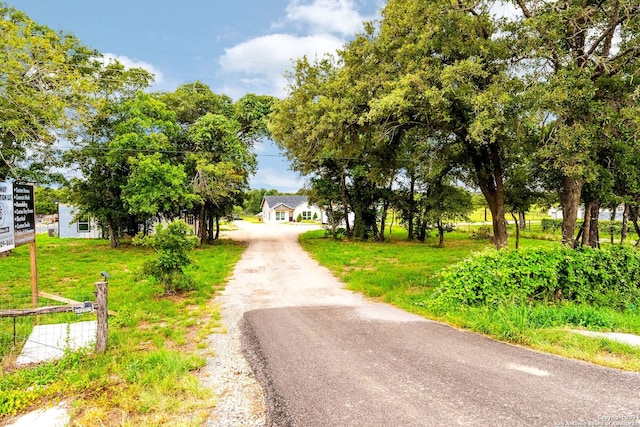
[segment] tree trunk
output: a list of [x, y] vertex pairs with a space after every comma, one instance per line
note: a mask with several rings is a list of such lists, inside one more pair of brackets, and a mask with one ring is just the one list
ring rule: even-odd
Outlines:
[[366, 237], [366, 229], [364, 220], [363, 215], [363, 210], [361, 204], [357, 200], [353, 207], [354, 209], [354, 223], [352, 232], [354, 238], [363, 239], [363, 241]]
[[109, 234], [110, 246], [112, 248], [117, 248], [119, 245], [118, 231], [118, 227], [116, 225], [113, 220], [109, 220], [108, 223], [108, 230]]
[[637, 235], [638, 239], [636, 242], [635, 246], [640, 246], [640, 227], [638, 223], [638, 216], [640, 209], [640, 205], [630, 206], [629, 218], [633, 225], [634, 225], [634, 229]]
[[219, 239], [220, 229], [220, 225], [219, 216], [216, 215], [215, 220], [216, 231], [214, 240], [218, 240]]
[[438, 218], [437, 223], [439, 235], [439, 247], [444, 247], [444, 228], [441, 220], [439, 219]]
[[217, 236], [218, 232], [217, 231], [215, 237], [214, 235], [214, 220], [217, 228], [218, 226], [218, 216], [209, 215], [208, 220], [208, 243], [210, 243], [217, 239]]
[[333, 238], [336, 239], [337, 237], [337, 228], [336, 219], [334, 216], [334, 212], [333, 205], [331, 200], [329, 200], [328, 210], [327, 211], [327, 215], [331, 228], [331, 233]]
[[200, 207], [199, 217], [198, 224], [198, 237], [201, 245], [205, 243], [206, 242], [207, 234], [206, 226], [205, 209], [205, 204], [203, 203]]
[[415, 205], [415, 175], [412, 170], [410, 179], [410, 183], [409, 206], [408, 229], [408, 239], [413, 241], [414, 237], [414, 227]]
[[518, 218], [513, 212], [511, 214], [514, 220], [515, 224], [516, 234], [516, 239], [515, 246], [516, 252], [519, 248], [520, 229], [520, 227], [521, 229]]
[[628, 223], [630, 211], [628, 203], [625, 203], [624, 206], [623, 220], [622, 224], [621, 233], [621, 237], [620, 244], [622, 245], [626, 239], [628, 231]]
[[344, 166], [341, 173], [341, 179], [340, 181], [342, 197], [342, 201], [344, 209], [344, 214], [345, 228], [347, 237], [351, 237], [352, 235], [351, 227], [349, 221], [349, 207], [347, 190], [346, 185], [346, 171]]
[[617, 206], [611, 208], [610, 221], [610, 242], [612, 246], [614, 243], [614, 223], [616, 214]]
[[561, 204], [563, 213], [562, 232], [562, 244], [570, 247], [574, 247], [574, 242], [575, 228], [583, 183], [569, 176], [565, 176], [562, 181]]
[[421, 220], [420, 220], [417, 225], [417, 234], [418, 234], [417, 238], [419, 241], [424, 243], [426, 239], [426, 222]]
[[[504, 191], [503, 174], [498, 147], [494, 143], [488, 147], [488, 151], [484, 150], [472, 152], [472, 159], [476, 173], [478, 184], [489, 206], [492, 216], [492, 221], [494, 237], [494, 243], [497, 250], [507, 247], [507, 239], [508, 237], [505, 218]], [[486, 165], [490, 162], [490, 168]]]
[[383, 204], [383, 208], [380, 226], [379, 237], [379, 241], [384, 241], [385, 239], [386, 216], [387, 215], [388, 207], [388, 203], [385, 201]]
[[600, 209], [601, 202], [600, 199], [595, 199], [592, 203], [589, 220], [589, 227], [588, 246], [596, 249], [599, 245], [599, 227], [598, 225]]
[[589, 242], [590, 231], [591, 221], [591, 213], [593, 205], [593, 201], [588, 201], [585, 205], [584, 219], [582, 226], [582, 235], [581, 246], [588, 246]]
[[378, 239], [380, 241], [385, 241], [385, 232], [386, 220], [388, 209], [390, 204], [389, 199], [392, 189], [392, 185], [393, 181], [391, 181], [388, 188], [384, 193], [383, 206], [381, 217], [380, 228]]
[[519, 223], [520, 229], [525, 230], [526, 230], [526, 215], [524, 211], [520, 211], [519, 214]]

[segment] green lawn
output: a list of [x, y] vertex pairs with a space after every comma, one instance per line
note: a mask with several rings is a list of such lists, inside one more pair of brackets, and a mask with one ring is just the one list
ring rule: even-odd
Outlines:
[[[428, 303], [439, 285], [437, 272], [478, 251], [494, 249], [488, 240], [472, 240], [469, 233], [456, 232], [445, 235], [445, 248], [437, 247], [437, 237], [432, 237], [424, 243], [406, 241], [406, 234], [399, 227], [393, 231], [391, 240], [383, 243], [340, 241], [325, 238], [322, 231], [309, 232], [300, 237], [302, 245], [316, 259], [346, 283], [348, 289], [359, 292], [373, 299], [386, 302], [423, 316], [482, 333], [497, 339], [599, 364], [634, 371], [640, 371], [640, 349], [603, 339], [588, 338], [572, 333], [568, 329], [584, 329], [625, 332], [640, 334], [640, 317], [637, 310], [623, 313], [612, 310], [566, 304], [561, 306], [522, 306], [506, 305], [498, 307], [462, 307], [447, 311], [438, 310]], [[522, 238], [520, 244], [521, 249], [559, 245], [557, 241]], [[513, 239], [509, 239], [509, 248], [515, 246]]]
[[[207, 351], [206, 337], [218, 328], [219, 310], [211, 301], [217, 289], [221, 287], [243, 251], [243, 246], [229, 241], [196, 249], [193, 253], [194, 264], [189, 270], [198, 284], [197, 290], [181, 295], [164, 295], [162, 285], [143, 277], [139, 272], [143, 263], [154, 254], [151, 250], [124, 244], [114, 251], [105, 240], [67, 240], [38, 236], [38, 257], [39, 289], [79, 301], [93, 300], [94, 282], [101, 279], [100, 272], [105, 270], [112, 276], [109, 280], [109, 309], [118, 312], [109, 321], [109, 347], [106, 355], [72, 354], [58, 362], [42, 364], [32, 369], [14, 369], [11, 364], [21, 345], [13, 346], [13, 319], [0, 319], [0, 346], [3, 374], [0, 378], [0, 418], [70, 396], [74, 403], [74, 420], [81, 425], [196, 425], [203, 422], [216, 400], [209, 390], [200, 386], [196, 373], [205, 363]], [[28, 246], [21, 246], [0, 261], [0, 309], [27, 307], [31, 302]], [[34, 322], [41, 324], [64, 321], [74, 314], [22, 318], [18, 320], [18, 336], [27, 336]], [[42, 300], [40, 305], [49, 305], [51, 301]]]

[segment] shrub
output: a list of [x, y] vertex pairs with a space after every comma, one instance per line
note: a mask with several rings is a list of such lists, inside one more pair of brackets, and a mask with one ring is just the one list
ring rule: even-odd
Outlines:
[[470, 238], [474, 240], [489, 240], [493, 239], [492, 228], [491, 228], [487, 226], [482, 226], [475, 230], [471, 232]]
[[301, 221], [302, 223], [302, 215], [299, 213], [296, 219], [296, 222], [300, 223]]
[[187, 224], [181, 220], [170, 223], [165, 229], [162, 225], [158, 225], [156, 234], [149, 236], [138, 235], [134, 239], [134, 244], [152, 247], [158, 254], [157, 258], [146, 263], [144, 267], [144, 273], [150, 275], [164, 285], [165, 293], [178, 292], [193, 289], [194, 285], [193, 280], [185, 274], [184, 268], [191, 264], [189, 253], [196, 245], [197, 239]]
[[636, 307], [640, 301], [640, 255], [637, 250], [624, 246], [615, 246], [602, 250], [587, 248], [577, 250], [561, 247], [550, 249], [537, 249], [519, 252], [509, 251], [487, 251], [445, 269], [440, 275], [441, 285], [435, 303], [443, 305], [497, 305], [506, 303], [529, 304], [536, 302], [553, 303], [570, 301], [582, 304], [620, 309]]
[[543, 218], [541, 221], [541, 227], [543, 232], [550, 232], [555, 233], [562, 225], [562, 219]]

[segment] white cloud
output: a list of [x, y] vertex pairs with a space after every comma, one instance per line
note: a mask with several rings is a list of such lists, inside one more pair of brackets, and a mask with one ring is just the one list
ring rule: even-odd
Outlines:
[[[287, 83], [284, 73], [293, 66], [293, 61], [306, 55], [310, 58], [322, 57], [326, 53], [332, 53], [343, 46], [344, 40], [328, 34], [320, 34], [300, 37], [289, 34], [272, 34], [252, 39], [227, 49], [220, 59], [222, 73], [234, 74], [242, 76], [237, 82], [242, 84], [245, 89], [245, 93], [251, 91], [257, 92], [260, 87], [267, 93], [276, 96], [284, 96]], [[235, 95], [227, 92], [231, 96]]]
[[286, 9], [287, 13], [287, 20], [293, 22], [298, 22], [310, 27], [311, 32], [328, 33], [336, 33], [346, 36], [354, 34], [362, 29], [362, 22], [366, 19], [357, 12], [355, 2], [348, 0], [315, 0], [310, 4], [303, 4], [298, 0], [292, 0]]
[[251, 39], [226, 49], [219, 60], [221, 76], [227, 78], [221, 90], [233, 98], [237, 98], [249, 92], [267, 94], [283, 98], [287, 93], [287, 80], [284, 76], [286, 71], [293, 68], [295, 61], [306, 55], [311, 60], [322, 57], [328, 53], [334, 53], [343, 46], [349, 37], [362, 30], [362, 22], [375, 18], [363, 16], [359, 13], [357, 0], [289, 0], [283, 19], [273, 24], [272, 29], [277, 28], [277, 33], [268, 34]]
[[154, 82], [156, 85], [164, 83], [164, 77], [162, 72], [157, 68], [153, 65], [147, 62], [134, 59], [130, 58], [126, 56], [109, 53], [104, 53], [102, 59], [105, 63], [109, 63], [115, 61], [120, 62], [126, 69], [133, 68], [141, 68], [145, 70], [154, 75]]

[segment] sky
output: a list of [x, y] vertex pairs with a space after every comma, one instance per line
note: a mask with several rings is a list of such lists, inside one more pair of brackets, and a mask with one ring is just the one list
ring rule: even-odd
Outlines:
[[[306, 55], [311, 58], [338, 50], [356, 33], [362, 31], [362, 23], [376, 18], [385, 0], [188, 0], [181, 2], [166, 0], [54, 0], [4, 0], [7, 4], [25, 12], [30, 18], [55, 30], [73, 33], [85, 45], [98, 50], [107, 57], [114, 57], [126, 66], [143, 67], [156, 75], [152, 91], [172, 91], [182, 84], [198, 80], [206, 84], [215, 92], [237, 99], [247, 93], [266, 94], [281, 98], [286, 96], [286, 72], [293, 69], [294, 60]], [[282, 192], [294, 192], [304, 186], [304, 179], [289, 169], [289, 163], [272, 141], [264, 141], [256, 148], [259, 163], [257, 174], [249, 181], [252, 188], [276, 189]]]

